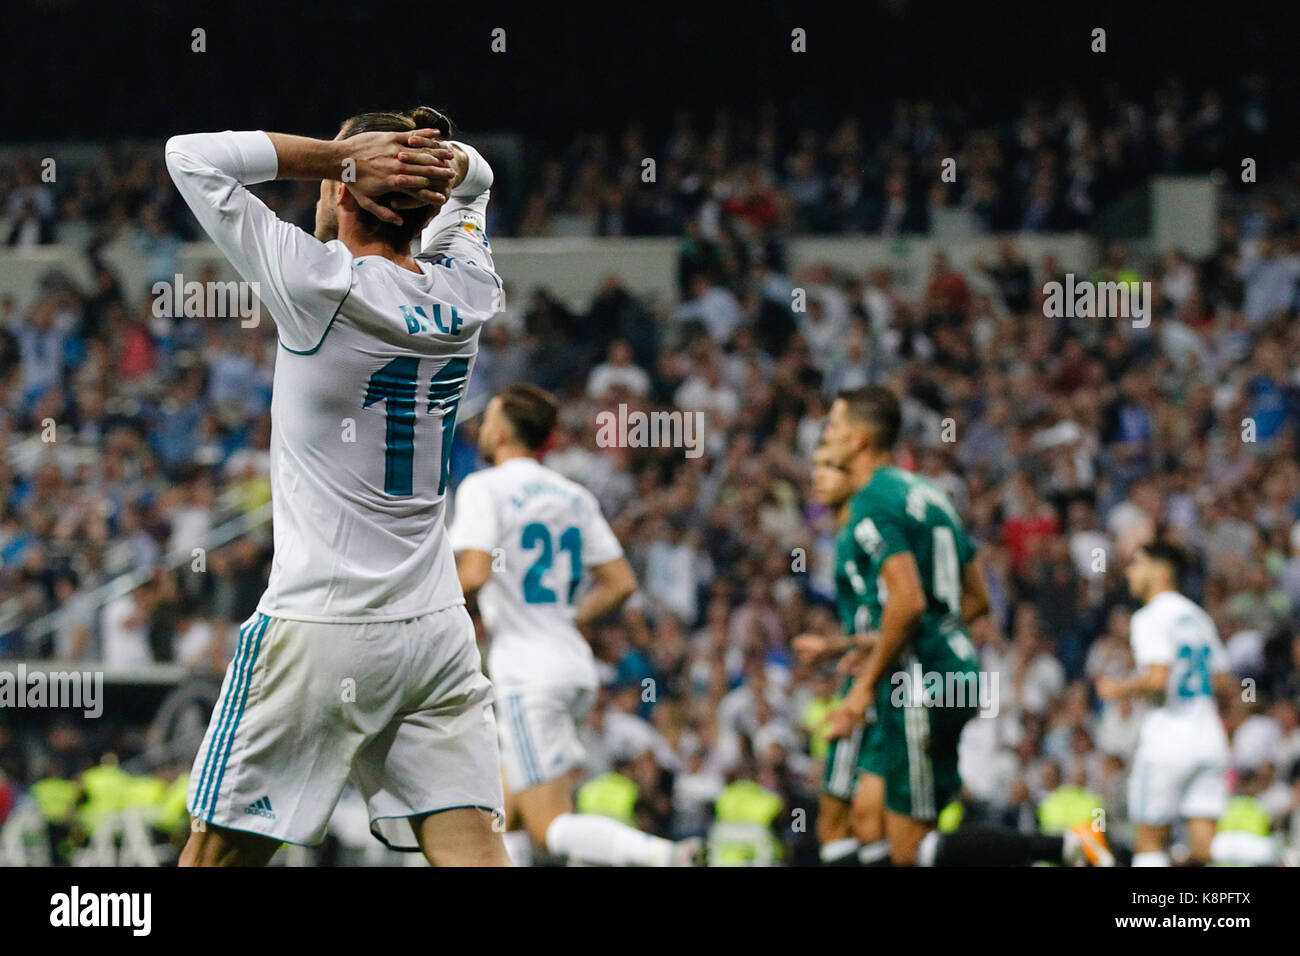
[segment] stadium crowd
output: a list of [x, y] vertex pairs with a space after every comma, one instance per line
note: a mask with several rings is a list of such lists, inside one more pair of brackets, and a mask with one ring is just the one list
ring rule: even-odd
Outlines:
[[[578, 209], [601, 232], [680, 234], [678, 306], [652, 310], [611, 277], [585, 310], [575, 312], [544, 289], [516, 290], [507, 312], [485, 330], [467, 407], [512, 381], [531, 380], [558, 393], [564, 413], [544, 462], [593, 489], [638, 572], [641, 594], [591, 635], [606, 681], [587, 733], [591, 775], [615, 769], [636, 781], [641, 825], [674, 838], [704, 832], [727, 785], [750, 780], [772, 794], [786, 860], [815, 860], [813, 813], [834, 672], [801, 666], [790, 649], [797, 634], [838, 630], [832, 604], [833, 516], [809, 498], [810, 461], [829, 402], [841, 388], [884, 381], [906, 398], [902, 461], [948, 491], [980, 546], [995, 612], [973, 629], [984, 673], [997, 676], [998, 712], [970, 722], [961, 749], [966, 816], [1032, 827], [1041, 802], [1063, 785], [1095, 793], [1118, 834], [1141, 705], [1097, 703], [1090, 681], [1131, 671], [1123, 557], [1159, 529], [1195, 556], [1189, 591], [1215, 618], [1244, 691], [1223, 715], [1232, 739], [1234, 791], [1255, 798], [1276, 830], [1300, 831], [1300, 377], [1300, 333], [1293, 322], [1300, 274], [1300, 207], [1280, 194], [1235, 203], [1215, 253], [1197, 261], [1175, 251], [1150, 262], [1112, 242], [1092, 279], [1153, 282], [1152, 322], [1044, 317], [1042, 287], [1075, 264], [1024, 259], [1014, 238], [992, 237], [974, 269], [960, 270], [936, 253], [921, 296], [902, 295], [886, 270], [856, 276], [822, 266], [788, 270], [781, 240], [793, 230], [927, 232], [938, 206], [967, 208], [991, 231], [1087, 227], [1095, 210], [1155, 170], [1202, 168], [1262, 121], [1249, 96], [1231, 115], [1213, 92], [1193, 103], [1167, 88], [1148, 110], [1120, 103], [1097, 125], [1069, 101], [1050, 113], [1032, 106], [1006, 129], [953, 132], [925, 103], [901, 108], [876, 150], [849, 120], [825, 140], [804, 136], [780, 162], [775, 136], [759, 133], [751, 157], [735, 153], [725, 127], [702, 139], [678, 125], [660, 167], [664, 205], [632, 210], [627, 175], [639, 176], [642, 142], [629, 132], [617, 164], [592, 140], [567, 162], [547, 167], [518, 224], [520, 234], [546, 234], [555, 216]], [[157, 320], [128, 296], [91, 244], [95, 285], [85, 290], [52, 273], [31, 309], [0, 303], [0, 590], [24, 622], [55, 612], [55, 627], [31, 647], [19, 625], [0, 635], [0, 657], [88, 661], [112, 670], [176, 661], [197, 674], [219, 673], [265, 582], [271, 547], [265, 527], [190, 560], [215, 527], [266, 505], [273, 328], [202, 317]], [[172, 188], [143, 160], [122, 162], [114, 189], [90, 179], [54, 203], [12, 190], [5, 205], [23, 243], [27, 210], [139, 227], [141, 245], [167, 279], [183, 225]], [[0, 723], [0, 814], [35, 779], [84, 772], [107, 749], [144, 745], [118, 726], [25, 728], [6, 713]], [[595, 415], [618, 407], [703, 413], [705, 449], [600, 447]], [[962, 189], [917, 191], [920, 172], [951, 151], [966, 172]], [[95, 586], [139, 568], [157, 568], [142, 586], [95, 611], [86, 597]], [[477, 467], [473, 419], [457, 431], [453, 477]]]
[[[1194, 88], [1176, 79], [1136, 96], [1114, 85], [1099, 95], [1025, 100], [1015, 115], [974, 115], [970, 110], [927, 100], [895, 100], [875, 115], [848, 115], [829, 121], [768, 104], [751, 117], [719, 112], [701, 128], [700, 116], [681, 108], [661, 128], [636, 120], [616, 134], [604, 129], [573, 136], [558, 145], [534, 138], [525, 148], [525, 189], [498, 191], [489, 216], [490, 235], [681, 235], [695, 220], [706, 234], [719, 229], [725, 216], [759, 232], [838, 233], [896, 236], [944, 230], [950, 223], [982, 233], [1062, 231], [1095, 227], [1101, 211], [1156, 175], [1239, 169], [1241, 157], [1252, 157], [1262, 166], [1282, 159], [1269, 132], [1278, 94], [1262, 74], [1251, 74], [1234, 89]], [[178, 241], [199, 238], [153, 144], [120, 144], [74, 161], [47, 184], [41, 157], [19, 151], [0, 161], [0, 202], [5, 228], [0, 240], [11, 246], [73, 241], [80, 245], [128, 227], [148, 254], [164, 258]], [[317, 190], [309, 183], [277, 183], [264, 188], [267, 201], [283, 217], [311, 231]], [[950, 157], [957, 175], [941, 183], [936, 176]]]

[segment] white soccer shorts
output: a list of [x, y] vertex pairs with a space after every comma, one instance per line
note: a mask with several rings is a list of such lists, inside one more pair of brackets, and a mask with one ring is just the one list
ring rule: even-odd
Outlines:
[[1129, 817], [1133, 823], [1157, 826], [1169, 825], [1177, 819], [1218, 819], [1225, 810], [1228, 797], [1226, 762], [1216, 757], [1208, 758], [1202, 755], [1187, 756], [1172, 752], [1145, 754], [1139, 749], [1128, 783]]
[[585, 750], [580, 741], [578, 729], [585, 720], [595, 702], [595, 691], [590, 687], [570, 686], [566, 687], [541, 687], [500, 691], [497, 704], [497, 720], [500, 736], [502, 763], [508, 788], [513, 793], [518, 793], [566, 774], [583, 763]]
[[191, 774], [188, 801], [190, 815], [208, 823], [292, 843], [314, 845], [323, 840], [330, 817], [348, 779], [366, 800], [372, 834], [394, 849], [417, 850], [409, 817], [455, 808], [478, 807], [500, 814], [504, 803], [491, 686], [482, 669], [470, 617], [462, 605], [401, 622], [344, 624], [302, 622], [256, 614], [246, 622]]

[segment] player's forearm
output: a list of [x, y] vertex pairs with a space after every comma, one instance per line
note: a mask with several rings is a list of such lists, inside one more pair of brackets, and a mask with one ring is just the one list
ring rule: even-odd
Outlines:
[[447, 146], [451, 149], [454, 155], [452, 162], [454, 173], [450, 186], [453, 193], [465, 182], [470, 169], [470, 158], [463, 144], [448, 141]]
[[982, 617], [990, 611], [990, 605], [987, 599], [969, 594], [964, 594], [961, 600], [961, 616], [964, 623], [970, 624]]
[[486, 245], [483, 234], [486, 229], [486, 216], [494, 174], [489, 164], [474, 147], [459, 141], [449, 141], [443, 144], [452, 151], [451, 167], [454, 173], [448, 199], [422, 233], [419, 245], [422, 255], [448, 254], [458, 245], [463, 250], [467, 242], [472, 242], [476, 249]]
[[592, 586], [576, 609], [575, 614], [575, 624], [581, 628], [591, 625], [623, 604], [638, 588], [635, 574], [625, 557], [618, 558], [591, 567]]
[[458, 580], [467, 599], [472, 599], [486, 583], [492, 574], [492, 553], [475, 549], [463, 549], [456, 552], [456, 563]]
[[1158, 674], [1151, 671], [1133, 678], [1133, 693], [1158, 694], [1165, 690], [1167, 682], [1167, 674]]
[[275, 148], [278, 160], [278, 167], [276, 178], [296, 180], [342, 180], [347, 159], [354, 159], [348, 140], [320, 140], [302, 136], [271, 132], [266, 134]]
[[[289, 180], [316, 180], [327, 179], [343, 181], [349, 163], [354, 164], [364, 161], [374, 152], [373, 142], [364, 137], [352, 137], [341, 140], [322, 140], [296, 135], [271, 132], [267, 134], [275, 148], [279, 163], [277, 178]], [[431, 149], [436, 145], [451, 150], [451, 164], [454, 174], [449, 185], [453, 190], [462, 185], [470, 173], [471, 157], [464, 144], [428, 140]]]
[[1125, 678], [1120, 678], [1115, 681], [1111, 697], [1118, 698], [1159, 693], [1164, 690], [1166, 681], [1163, 676], [1148, 671]]
[[832, 642], [831, 653], [842, 654], [856, 650], [869, 652], [874, 649], [878, 642], [880, 636], [874, 632], [869, 633], [856, 633], [851, 635], [828, 638]]
[[453, 166], [456, 171], [456, 176], [452, 182], [452, 198], [472, 199], [487, 191], [494, 183], [494, 174], [492, 168], [477, 150], [468, 144], [457, 141], [448, 141], [444, 144], [454, 152]]
[[462, 590], [467, 600], [474, 598], [484, 582], [471, 577], [463, 570], [459, 570], [458, 575]]
[[868, 633], [855, 633], [847, 638], [848, 645], [848, 649], [857, 648], [865, 651], [869, 651], [875, 648], [879, 640], [879, 634], [875, 632]]
[[839, 656], [847, 652], [852, 647], [852, 638], [844, 635], [828, 635], [824, 637], [825, 643], [824, 649], [822, 657], [832, 657]]
[[1212, 679], [1212, 688], [1217, 702], [1225, 708], [1231, 705], [1232, 700], [1239, 689], [1235, 682], [1232, 674], [1228, 672], [1215, 673]]
[[[245, 179], [238, 158], [251, 152], [258, 153], [261, 178], [317, 180], [324, 179], [342, 180], [346, 160], [356, 158], [348, 140], [322, 140], [279, 132], [245, 131], [240, 133], [195, 134], [173, 138], [168, 144], [168, 153], [187, 152], [201, 157], [223, 172], [241, 181]], [[258, 140], [263, 137], [268, 140], [275, 154], [276, 167], [272, 172], [265, 160], [267, 155]], [[215, 145], [227, 146], [226, 157], [210, 147]], [[249, 144], [256, 144], [255, 150], [249, 150]], [[227, 157], [237, 160], [232, 164]]]
[[970, 624], [990, 611], [991, 603], [986, 581], [980, 566], [975, 560], [970, 560], [963, 570], [962, 593], [960, 611], [963, 622]]
[[618, 585], [607, 584], [594, 586], [587, 594], [579, 605], [575, 613], [575, 625], [580, 628], [587, 627], [616, 610], [624, 604], [634, 591]]

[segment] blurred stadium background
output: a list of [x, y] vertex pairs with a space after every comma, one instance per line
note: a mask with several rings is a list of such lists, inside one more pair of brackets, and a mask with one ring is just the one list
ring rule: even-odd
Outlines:
[[[864, 4], [851, 29], [830, 14], [631, 10], [586, 22], [578, 13], [470, 14], [435, 37], [385, 25], [379, 13], [320, 4], [300, 23], [237, 1], [205, 17], [145, 4], [136, 20], [99, 5], [20, 3], [4, 16], [18, 45], [8, 68], [41, 84], [4, 127], [0, 177], [0, 667], [103, 672], [104, 715], [0, 707], [0, 863], [171, 863], [186, 832], [183, 783], [242, 622], [263, 590], [270, 558], [267, 450], [274, 327], [216, 315], [160, 320], [150, 310], [153, 282], [235, 278], [189, 217], [161, 164], [162, 139], [192, 129], [263, 127], [325, 136], [355, 108], [444, 105], [498, 171], [489, 230], [508, 293], [507, 311], [486, 331], [455, 453], [454, 480], [476, 468], [474, 412], [503, 384], [530, 379], [563, 397], [563, 425], [546, 462], [595, 491], [635, 565], [643, 592], [592, 637], [607, 683], [587, 731], [590, 777], [616, 771], [634, 782], [636, 800], [612, 806], [591, 790], [585, 805], [677, 838], [729, 823], [737, 860], [815, 863], [815, 804], [832, 674], [800, 669], [789, 649], [794, 634], [833, 629], [831, 516], [808, 500], [808, 465], [830, 397], [843, 387], [885, 381], [906, 396], [905, 462], [948, 489], [980, 543], [997, 611], [974, 635], [1002, 693], [997, 718], [972, 720], [963, 741], [964, 817], [1027, 827], [1100, 803], [1113, 836], [1125, 839], [1124, 780], [1141, 712], [1095, 702], [1090, 679], [1131, 668], [1121, 556], [1160, 523], [1197, 556], [1191, 592], [1212, 614], [1251, 693], [1228, 713], [1240, 825], [1269, 831], [1280, 849], [1300, 843], [1300, 380], [1296, 323], [1300, 214], [1295, 82], [1276, 65], [1291, 60], [1296, 14], [1113, 8], [973, 11], [902, 1]], [[1152, 324], [1044, 317], [1042, 285], [1065, 276], [1153, 283]], [[706, 452], [596, 447], [595, 415], [618, 406], [706, 413]], [[324, 848], [280, 853], [287, 864], [392, 863], [346, 797]], [[272, 184], [261, 191], [283, 216], [311, 229], [315, 185]], [[383, 45], [389, 69], [363, 69], [369, 42]], [[808, 54], [789, 53], [792, 28], [808, 30]], [[507, 29], [507, 53], [494, 59], [488, 31]], [[1088, 51], [1094, 26], [1107, 27], [1107, 54]], [[191, 28], [206, 28], [208, 53], [190, 52]], [[938, 179], [946, 157], [956, 159], [956, 182]], [[55, 182], [41, 180], [44, 158], [57, 160]], [[63, 13], [53, 66], [51, 20]]]

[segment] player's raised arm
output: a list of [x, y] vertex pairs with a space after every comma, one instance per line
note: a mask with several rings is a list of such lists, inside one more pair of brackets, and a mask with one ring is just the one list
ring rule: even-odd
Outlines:
[[256, 295], [270, 310], [286, 342], [314, 342], [351, 287], [351, 254], [345, 247], [328, 245], [292, 224], [280, 220], [247, 186], [275, 179], [315, 179], [339, 181], [356, 178], [347, 186], [360, 205], [381, 210], [386, 222], [401, 215], [376, 203], [377, 197], [396, 191], [427, 199], [440, 198], [452, 175], [450, 151], [408, 146], [409, 132], [372, 132], [334, 141], [258, 131], [174, 135], [165, 146], [166, 165], [175, 185], [202, 227], [243, 280], [257, 284]]
[[277, 178], [293, 180], [339, 180], [341, 176], [360, 206], [383, 221], [399, 225], [404, 221], [401, 214], [378, 201], [379, 197], [394, 193], [405, 193], [411, 200], [397, 205], [410, 207], [428, 205], [436, 209], [446, 201], [451, 190], [463, 180], [467, 163], [463, 151], [432, 138], [433, 130], [420, 130], [412, 132], [369, 131], [340, 140], [318, 140], [306, 137], [272, 132], [267, 134], [276, 149], [278, 164]]
[[450, 149], [453, 155], [452, 168], [454, 172], [447, 200], [424, 230], [419, 243], [419, 256], [431, 258], [441, 255], [474, 257], [475, 253], [487, 249], [486, 232], [486, 215], [494, 174], [490, 165], [474, 147], [459, 141], [439, 141], [431, 138], [414, 137], [411, 144], [423, 147]]

